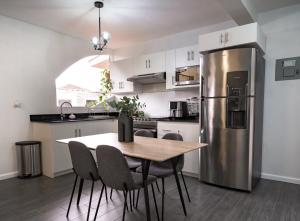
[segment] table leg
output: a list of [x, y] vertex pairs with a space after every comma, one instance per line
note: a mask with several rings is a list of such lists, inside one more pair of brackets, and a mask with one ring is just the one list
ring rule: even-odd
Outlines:
[[179, 180], [177, 171], [176, 169], [178, 161], [178, 157], [174, 158], [171, 160], [173, 169], [173, 173], [176, 181], [177, 186], [181, 201], [183, 209], [185, 216], [187, 216], [187, 215], [184, 199], [183, 197], [181, 188]]
[[146, 209], [147, 221], [150, 221], [151, 219], [150, 210], [149, 197], [148, 192], [148, 188], [147, 179], [149, 171], [150, 161], [148, 160], [142, 160], [142, 168], [143, 182], [144, 194]]

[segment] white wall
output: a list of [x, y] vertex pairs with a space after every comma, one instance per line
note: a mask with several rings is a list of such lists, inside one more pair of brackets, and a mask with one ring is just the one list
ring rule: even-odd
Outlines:
[[[30, 139], [31, 133], [29, 118], [29, 114], [52, 113], [56, 113], [55, 84], [55, 78], [61, 73], [70, 65], [81, 58], [93, 53], [88, 42], [73, 38], [60, 34], [35, 26], [5, 17], [0, 16], [0, 74], [1, 78], [0, 83], [0, 96], [1, 100], [0, 119], [0, 179], [15, 175], [16, 167], [16, 156], [14, 142], [19, 140]], [[15, 101], [21, 102], [22, 108], [18, 109], [12, 108]]]
[[300, 5], [290, 7], [277, 10], [259, 15], [259, 21], [262, 25], [267, 37], [266, 64], [265, 95], [264, 123], [263, 156], [263, 172], [264, 177], [272, 179], [286, 181], [300, 184], [300, 114], [300, 100], [299, 96], [300, 92], [300, 80], [286, 81], [275, 81], [275, 61], [276, 59], [300, 56]]

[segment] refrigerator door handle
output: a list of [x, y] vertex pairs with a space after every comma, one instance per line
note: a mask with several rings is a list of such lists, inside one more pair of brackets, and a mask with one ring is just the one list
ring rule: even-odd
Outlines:
[[200, 132], [201, 137], [204, 133], [204, 129], [202, 128]]
[[205, 100], [206, 99], [202, 98], [200, 100], [200, 107], [199, 112], [200, 120], [199, 125], [200, 123], [199, 127], [200, 125], [200, 137], [201, 141], [203, 141], [204, 129], [204, 110]]

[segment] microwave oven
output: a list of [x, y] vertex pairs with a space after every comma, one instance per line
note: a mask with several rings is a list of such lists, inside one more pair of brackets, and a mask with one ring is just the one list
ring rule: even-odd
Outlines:
[[200, 83], [199, 79], [200, 73], [200, 66], [198, 65], [194, 66], [192, 66], [180, 68], [176, 68], [175, 79], [174, 85], [176, 86], [195, 85], [199, 84]]

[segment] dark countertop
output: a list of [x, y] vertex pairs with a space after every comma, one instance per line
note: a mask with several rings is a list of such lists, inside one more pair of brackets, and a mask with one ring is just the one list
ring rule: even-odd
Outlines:
[[199, 119], [198, 117], [194, 117], [180, 118], [165, 117], [163, 118], [153, 118], [156, 120], [159, 122], [159, 121], [164, 122], [178, 122], [193, 123], [199, 123]]
[[[67, 123], [74, 122], [91, 121], [95, 121], [113, 119], [117, 119], [118, 117], [118, 112], [108, 112], [110, 113], [104, 112], [99, 112], [92, 115], [91, 115], [87, 113], [74, 113], [76, 117], [76, 119], [69, 119], [69, 114], [65, 114], [65, 119], [63, 120], [60, 119], [60, 114], [46, 114], [34, 115], [30, 115], [30, 121], [32, 122], [45, 123]], [[195, 123], [199, 123], [199, 118], [197, 117], [177, 118], [167, 117], [163, 117], [159, 118], [150, 118], [159, 122], [176, 122]]]
[[69, 114], [65, 114], [65, 116], [64, 120], [61, 120], [60, 115], [61, 114], [46, 114], [34, 115], [30, 115], [30, 121], [32, 122], [45, 123], [68, 123], [73, 122], [92, 121], [97, 121], [102, 120], [115, 119], [118, 117], [118, 113], [114, 112], [106, 113], [108, 112], [97, 112], [99, 113], [94, 113], [91, 115], [87, 113], [74, 113], [76, 117], [76, 119], [69, 119]]

